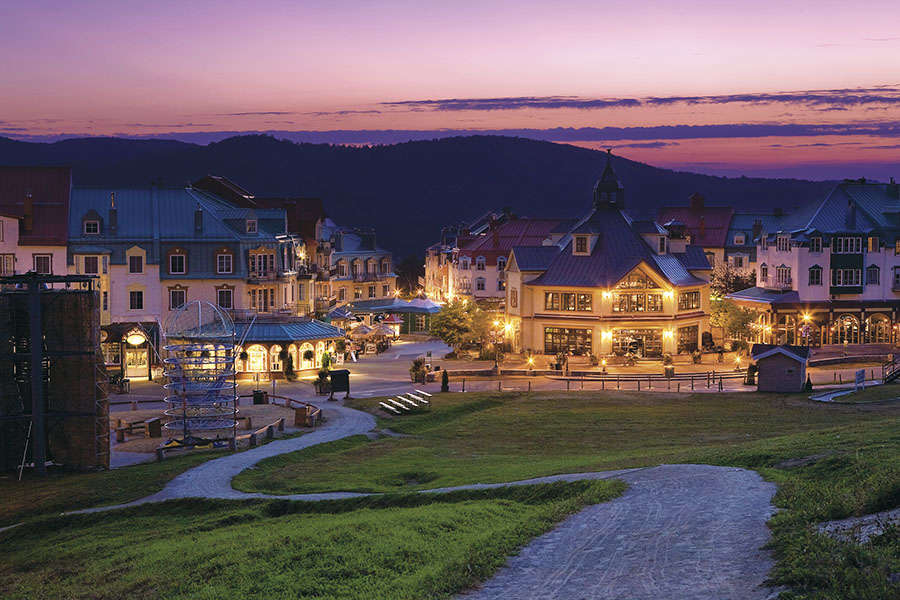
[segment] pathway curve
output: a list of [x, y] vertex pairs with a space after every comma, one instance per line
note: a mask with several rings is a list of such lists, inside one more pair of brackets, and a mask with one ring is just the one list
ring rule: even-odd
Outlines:
[[475, 591], [462, 595], [463, 600], [586, 599], [677, 599], [756, 600], [775, 596], [773, 589], [761, 587], [774, 562], [762, 547], [770, 538], [766, 523], [774, 511], [770, 502], [777, 488], [752, 471], [704, 465], [664, 465], [616, 475], [630, 485], [625, 494], [607, 503], [591, 506], [562, 522], [552, 531], [535, 539], [492, 578]]
[[[768, 552], [762, 549], [770, 537], [766, 524], [774, 511], [771, 502], [777, 488], [751, 470], [705, 465], [663, 465], [655, 467], [588, 473], [563, 474], [505, 483], [475, 484], [426, 490], [430, 493], [578, 480], [619, 478], [630, 484], [627, 492], [612, 501], [588, 507], [559, 524], [554, 530], [532, 541], [491, 579], [475, 590], [461, 596], [462, 600], [495, 600], [553, 599], [566, 600], [628, 598], [633, 600], [665, 598], [759, 600], [775, 595], [762, 585], [773, 564]], [[231, 478], [265, 458], [367, 432], [375, 428], [374, 416], [331, 402], [324, 407], [327, 422], [317, 430], [297, 438], [273, 441], [263, 446], [206, 462], [174, 478], [160, 493], [123, 505], [94, 508], [75, 512], [94, 512], [180, 498], [250, 499], [271, 498], [313, 501], [364, 495], [348, 492], [284, 495], [239, 492], [231, 487]]]

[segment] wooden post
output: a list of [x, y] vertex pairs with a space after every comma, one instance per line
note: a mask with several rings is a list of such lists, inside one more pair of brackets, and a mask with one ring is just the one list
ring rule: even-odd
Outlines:
[[464, 377], [462, 383], [462, 391], [463, 393], [467, 390], [465, 390], [465, 385], [466, 381]]
[[680, 393], [680, 382], [681, 381], [677, 382], [677, 392]]
[[641, 391], [640, 383], [641, 385], [641, 383], [639, 379], [635, 381], [637, 381], [637, 391]]
[[620, 375], [617, 375], [616, 381], [617, 387], [616, 389], [619, 390], [620, 388]]
[[652, 379], [650, 375], [648, 375], [648, 390], [652, 389]]
[[718, 389], [719, 391], [723, 391], [723, 380], [722, 376], [720, 376]]
[[694, 388], [694, 377], [692, 374], [691, 379], [691, 389], [693, 392]]
[[570, 389], [570, 380], [568, 379], [566, 379], [566, 388], [568, 392]]
[[528, 392], [530, 393], [532, 390], [532, 384], [531, 380], [528, 380]]

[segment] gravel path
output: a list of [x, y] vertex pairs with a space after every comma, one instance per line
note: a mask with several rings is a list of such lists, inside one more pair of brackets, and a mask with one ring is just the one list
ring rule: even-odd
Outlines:
[[462, 596], [463, 600], [581, 599], [679, 599], [754, 600], [772, 597], [775, 591], [761, 587], [774, 562], [762, 547], [770, 537], [765, 523], [774, 512], [770, 502], [776, 488], [753, 471], [703, 465], [665, 465], [618, 474], [630, 486], [624, 495], [610, 502], [588, 507], [528, 545], [490, 580], [478, 589]]
[[[772, 590], [761, 587], [774, 562], [762, 547], [770, 538], [766, 523], [775, 510], [770, 503], [776, 488], [753, 471], [705, 465], [664, 465], [656, 467], [591, 473], [564, 474], [505, 483], [474, 484], [428, 490], [424, 493], [591, 479], [620, 478], [630, 485], [622, 497], [580, 511], [546, 534], [532, 541], [488, 582], [460, 597], [464, 600], [487, 600], [552, 599], [567, 600], [627, 598], [631, 600], [673, 598], [683, 599], [760, 600], [775, 596]], [[322, 404], [327, 420], [318, 430], [297, 438], [273, 441], [264, 446], [206, 462], [176, 477], [159, 493], [124, 505], [94, 508], [75, 512], [94, 512], [174, 499], [201, 497], [223, 499], [271, 498], [313, 501], [364, 495], [344, 492], [274, 496], [260, 493], [244, 493], [231, 488], [231, 478], [265, 458], [367, 432], [376, 426], [372, 415], [334, 403]]]

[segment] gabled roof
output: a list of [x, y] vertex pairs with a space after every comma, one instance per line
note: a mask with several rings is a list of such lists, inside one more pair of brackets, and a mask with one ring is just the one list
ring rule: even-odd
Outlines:
[[24, 245], [44, 245], [65, 246], [68, 238], [67, 222], [72, 182], [70, 167], [24, 167], [0, 166], [0, 212], [11, 217], [24, 217], [27, 211], [26, 198], [30, 193], [32, 215], [30, 231], [25, 231], [25, 221], [20, 222], [19, 244]]
[[713, 247], [717, 248], [727, 246], [727, 236], [734, 210], [730, 207], [705, 207], [699, 208], [670, 206], [660, 208], [657, 217], [657, 221], [663, 223], [673, 220], [681, 221], [685, 226], [692, 239], [692, 243], [708, 248]]
[[786, 356], [802, 363], [806, 363], [809, 357], [809, 347], [803, 346], [788, 345], [754, 344], [751, 350], [751, 358], [756, 361], [778, 354]]
[[544, 240], [559, 223], [559, 219], [514, 218], [495, 226], [495, 230], [489, 230], [460, 247], [460, 254], [474, 256], [480, 253], [498, 253], [502, 255], [507, 255], [514, 246], [540, 246]]
[[806, 224], [805, 228], [827, 233], [838, 232], [857, 232], [866, 233], [877, 229], [894, 228], [898, 227], [897, 214], [900, 209], [900, 200], [889, 195], [886, 184], [846, 182], [837, 185], [820, 205]]
[[512, 249], [513, 256], [520, 271], [543, 271], [549, 266], [559, 253], [559, 247], [555, 245], [548, 246], [517, 246]]
[[556, 255], [543, 273], [525, 285], [592, 287], [611, 287], [617, 283], [639, 264], [645, 263], [660, 276], [674, 285], [689, 285], [705, 283], [689, 273], [677, 257], [673, 255], [658, 255], [650, 249], [641, 236], [633, 229], [632, 224], [622, 211], [610, 206], [594, 207], [578, 228], [587, 227], [598, 236], [590, 255], [573, 255], [571, 248], [571, 235], [564, 238], [565, 245]]

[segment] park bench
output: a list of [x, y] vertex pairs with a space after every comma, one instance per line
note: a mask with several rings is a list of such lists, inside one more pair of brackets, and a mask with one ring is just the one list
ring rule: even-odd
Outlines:
[[399, 415], [400, 413], [397, 409], [384, 402], [379, 402], [379, 405], [384, 409], [394, 414]]
[[154, 438], [162, 437], [162, 426], [160, 418], [155, 417], [148, 419], [139, 421], [127, 422], [122, 419], [118, 419], [115, 430], [117, 442], [121, 443], [126, 441], [126, 435], [134, 435], [140, 433], [145, 437]]
[[386, 401], [397, 408], [401, 409], [404, 411], [410, 411], [409, 407], [403, 404], [398, 402], [393, 399], [390, 398]]
[[417, 404], [413, 401], [404, 397], [402, 395], [397, 397], [399, 401], [400, 401], [409, 406], [413, 408], [419, 408], [419, 405]]

